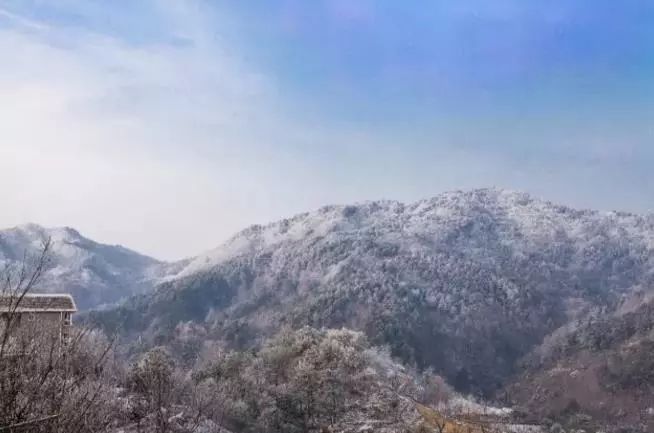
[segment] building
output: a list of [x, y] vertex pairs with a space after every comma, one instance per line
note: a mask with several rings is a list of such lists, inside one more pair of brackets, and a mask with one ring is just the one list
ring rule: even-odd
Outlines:
[[10, 324], [11, 336], [28, 335], [32, 337], [54, 337], [64, 343], [68, 341], [72, 324], [72, 316], [77, 310], [74, 300], [70, 294], [27, 294], [22, 297], [8, 295], [0, 295], [0, 336], [5, 332]]

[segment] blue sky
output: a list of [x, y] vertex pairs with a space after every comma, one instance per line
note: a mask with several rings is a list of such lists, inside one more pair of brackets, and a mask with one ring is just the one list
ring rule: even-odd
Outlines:
[[514, 0], [400, 1], [387, 0], [261, 1], [6, 1], [0, 0], [0, 135], [0, 182], [15, 186], [5, 199], [1, 227], [32, 221], [48, 225], [71, 225], [103, 241], [119, 242], [160, 257], [175, 258], [208, 249], [248, 224], [268, 221], [325, 204], [383, 198], [413, 200], [454, 189], [495, 186], [528, 191], [538, 196], [580, 207], [648, 212], [654, 205], [654, 2], [643, 0], [570, 0], [534, 1]]

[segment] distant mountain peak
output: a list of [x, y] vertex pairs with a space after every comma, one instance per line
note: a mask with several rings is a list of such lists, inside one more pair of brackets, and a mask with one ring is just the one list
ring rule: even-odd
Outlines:
[[40, 254], [45, 243], [50, 238], [51, 243], [48, 255], [49, 265], [35, 290], [50, 292], [66, 292], [74, 295], [79, 306], [83, 309], [92, 308], [116, 302], [122, 299], [151, 289], [165, 271], [168, 265], [120, 246], [105, 245], [84, 237], [76, 229], [69, 227], [46, 227], [33, 223], [29, 223], [0, 231], [0, 264], [20, 263], [25, 257], [35, 257]]
[[33, 223], [27, 223], [8, 229], [4, 230], [4, 232], [12, 232], [21, 233], [36, 240], [46, 240], [51, 237], [53, 241], [80, 238], [85, 238], [75, 229], [67, 226], [59, 227], [48, 227]]

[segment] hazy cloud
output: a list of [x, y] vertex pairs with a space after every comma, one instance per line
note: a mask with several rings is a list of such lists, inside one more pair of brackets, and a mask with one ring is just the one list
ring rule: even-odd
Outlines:
[[[0, 181], [3, 186], [0, 227], [31, 221], [47, 225], [70, 225], [101, 241], [120, 243], [163, 258], [177, 258], [210, 248], [247, 225], [265, 222], [328, 203], [381, 198], [412, 200], [450, 189], [493, 185], [521, 189], [582, 206], [644, 210], [652, 207], [652, 131], [643, 128], [653, 111], [640, 100], [637, 111], [616, 116], [610, 111], [597, 114], [595, 104], [575, 112], [544, 97], [530, 105], [519, 97], [521, 89], [506, 89], [482, 105], [483, 93], [471, 100], [450, 81], [451, 98], [427, 105], [410, 94], [422, 85], [429, 96], [431, 81], [429, 42], [423, 38], [401, 52], [409, 35], [392, 28], [380, 2], [326, 2], [333, 19], [346, 22], [356, 45], [348, 52], [344, 40], [332, 41], [333, 29], [320, 36], [320, 21], [307, 21], [290, 45], [284, 25], [289, 16], [303, 21], [309, 5], [283, 1], [285, 16], [259, 9], [259, 20], [280, 21], [278, 29], [252, 36], [236, 23], [248, 21], [236, 14], [229, 16], [203, 2], [144, 1], [116, 4], [68, 0], [28, 6], [21, 2], [0, 3]], [[466, 3], [446, 12], [464, 17], [466, 27], [476, 12], [487, 21], [501, 17], [514, 19], [525, 12], [515, 1]], [[408, 67], [412, 73], [391, 73], [366, 79], [380, 59], [397, 61], [398, 72]], [[263, 62], [269, 51], [302, 73]], [[550, 22], [570, 22], [569, 10], [551, 11]], [[441, 45], [454, 40], [460, 29], [440, 29]], [[397, 53], [389, 57], [383, 41], [397, 42]], [[494, 49], [509, 57], [502, 44], [482, 56], [486, 62]], [[632, 107], [629, 97], [613, 107]], [[245, 40], [256, 36], [256, 49]], [[446, 51], [461, 55], [451, 43]], [[290, 46], [298, 53], [283, 53]], [[547, 83], [557, 89], [556, 79]]]

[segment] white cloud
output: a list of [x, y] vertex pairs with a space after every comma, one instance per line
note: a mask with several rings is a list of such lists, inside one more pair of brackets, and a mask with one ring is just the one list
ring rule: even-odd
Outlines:
[[158, 11], [168, 33], [183, 42], [138, 44], [75, 27], [40, 24], [9, 14], [13, 25], [0, 30], [0, 57], [8, 67], [0, 69], [0, 183], [4, 186], [0, 228], [31, 221], [46, 225], [69, 225], [100, 241], [119, 243], [162, 258], [178, 258], [208, 249], [250, 224], [265, 222], [335, 201], [370, 198], [370, 181], [363, 167], [372, 164], [375, 176], [386, 176], [365, 157], [371, 143], [382, 144], [370, 134], [347, 125], [324, 124], [311, 127], [292, 120], [282, 112], [283, 101], [271, 79], [246, 66], [236, 52], [215, 37], [203, 11], [177, 2], [160, 4]]
[[[0, 227], [32, 220], [49, 225], [70, 224], [100, 239], [122, 242], [162, 256], [173, 257], [207, 248], [245, 224], [239, 211], [251, 204], [241, 196], [266, 181], [266, 173], [245, 172], [257, 150], [253, 145], [275, 125], [274, 111], [268, 109], [270, 84], [264, 77], [241, 66], [238, 58], [207, 36], [208, 32], [198, 10], [161, 9], [172, 32], [186, 40], [184, 44], [131, 45], [118, 39], [74, 28], [40, 24], [3, 10], [2, 15], [12, 23], [0, 31], [0, 57], [6, 67], [0, 68], [0, 181], [5, 186]], [[259, 131], [248, 129], [248, 122], [258, 122]]]
[[[235, 48], [216, 34], [212, 13], [202, 9], [203, 2], [152, 2], [162, 35], [144, 43], [55, 22], [43, 23], [0, 8], [0, 172], [1, 198], [0, 228], [31, 221], [47, 225], [69, 225], [98, 240], [119, 243], [162, 258], [177, 258], [207, 250], [250, 223], [262, 223], [328, 203], [380, 198], [414, 199], [447, 189], [494, 185], [528, 189], [570, 199], [570, 180], [578, 180], [579, 167], [554, 161], [518, 161], [497, 146], [480, 151], [478, 145], [454, 152], [452, 143], [525, 138], [530, 131], [516, 138], [505, 131], [485, 133], [479, 125], [411, 131], [380, 125], [353, 125], [322, 117], [310, 126], [285, 113], [285, 101], [273, 78], [251, 68]], [[586, 202], [601, 203], [605, 198], [593, 193], [598, 173], [588, 173]], [[103, 13], [81, 2], [66, 0], [70, 7], [88, 7], [83, 11], [87, 20]]]

